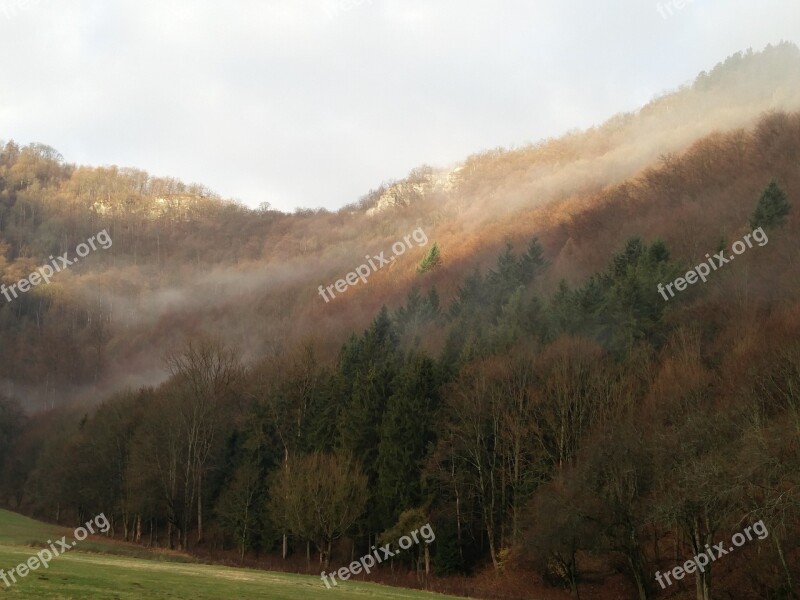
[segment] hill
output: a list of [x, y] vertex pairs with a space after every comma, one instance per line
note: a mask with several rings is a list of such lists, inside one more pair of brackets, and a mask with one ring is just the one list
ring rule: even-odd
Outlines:
[[[110, 391], [166, 379], [162, 356], [182, 336], [204, 333], [238, 346], [249, 359], [285, 351], [297, 340], [313, 337], [330, 357], [351, 329], [363, 327], [382, 303], [397, 305], [414, 282], [423, 283], [414, 271], [425, 250], [415, 246], [402, 261], [370, 278], [370, 285], [351, 289], [346, 302], [323, 303], [317, 286], [330, 284], [364, 262], [366, 253], [376, 254], [419, 227], [440, 244], [446, 267], [424, 281], [437, 285], [444, 298], [451, 298], [461, 278], [476, 265], [487, 267], [509, 238], [520, 243], [537, 234], [556, 258], [568, 240], [562, 235], [574, 211], [610, 195], [608, 190], [647, 171], [667, 173], [682, 152], [703, 152], [690, 162], [698, 167], [726, 132], [742, 137], [766, 112], [800, 110], [800, 51], [788, 43], [760, 51], [734, 55], [688, 86], [657, 99], [634, 114], [620, 115], [598, 128], [514, 150], [497, 150], [470, 157], [446, 175], [427, 167], [417, 169], [405, 181], [385, 185], [335, 214], [310, 210], [288, 215], [265, 209], [256, 212], [223, 200], [202, 186], [153, 177], [135, 169], [82, 167], [66, 163], [56, 151], [39, 143], [21, 148], [10, 142], [0, 156], [0, 281], [9, 286], [66, 251], [74, 257], [75, 247], [100, 231], [108, 231], [114, 247], [94, 253], [12, 303], [0, 302], [0, 328], [6, 341], [0, 355], [0, 378], [6, 391], [31, 408], [51, 407], [74, 398], [101, 400]], [[603, 240], [581, 240], [584, 245], [600, 243], [606, 254], [625, 241], [622, 232], [611, 227]], [[571, 264], [560, 276], [576, 268], [584, 275], [600, 266], [598, 259], [589, 265]], [[685, 193], [665, 185], [651, 191], [658, 197]]]
[[[800, 126], [797, 47], [784, 44], [760, 52], [735, 55], [690, 86], [596, 129], [522, 149], [484, 153], [445, 173], [422, 167], [340, 211], [252, 212], [190, 186], [113, 168], [95, 169], [65, 165], [50, 148], [6, 146], [0, 160], [8, 207], [1, 225], [6, 251], [2, 280], [22, 293], [0, 309], [4, 340], [0, 365], [13, 398], [0, 398], [0, 505], [56, 522], [104, 512], [119, 540], [239, 564], [266, 559], [273, 569], [332, 572], [384, 547], [386, 561], [368, 575], [371, 580], [448, 592], [506, 598], [584, 596], [653, 598], [661, 593], [711, 600], [711, 590], [743, 599], [795, 597], [800, 562], [797, 433], [800, 381], [800, 280], [797, 275]], [[74, 251], [82, 258], [42, 286], [26, 276], [50, 256]], [[711, 545], [723, 550], [705, 570], [686, 565]], [[674, 574], [669, 591], [658, 576]]]

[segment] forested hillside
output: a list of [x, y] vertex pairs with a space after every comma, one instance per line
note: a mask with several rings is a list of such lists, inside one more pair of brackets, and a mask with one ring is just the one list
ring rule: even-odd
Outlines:
[[[711, 145], [721, 133], [753, 128], [764, 112], [800, 110], [800, 50], [786, 42], [759, 52], [733, 55], [690, 85], [656, 99], [636, 113], [617, 116], [598, 128], [512, 150], [497, 150], [472, 156], [448, 173], [421, 166], [400, 182], [386, 182], [357, 203], [336, 212], [304, 210], [288, 215], [263, 207], [255, 211], [222, 199], [199, 184], [189, 185], [129, 168], [76, 166], [65, 161], [56, 150], [38, 143], [22, 147], [8, 141], [0, 154], [0, 283], [11, 284], [104, 229], [113, 240], [113, 248], [95, 253], [9, 304], [0, 302], [0, 328], [4, 341], [0, 363], [1, 388], [31, 409], [57, 406], [73, 400], [96, 402], [125, 386], [158, 383], [167, 377], [162, 358], [185, 335], [206, 334], [238, 347], [248, 361], [288, 350], [298, 341], [312, 336], [330, 358], [351, 331], [362, 329], [382, 304], [396, 307], [413, 284], [435, 284], [444, 299], [450, 299], [465, 276], [476, 266], [485, 271], [509, 239], [521, 246], [538, 234], [555, 266], [550, 280], [589, 276], [623, 241], [615, 228], [563, 236], [574, 215], [597, 197], [659, 165], [669, 178], [676, 157], [700, 139]], [[361, 263], [366, 253], [377, 254], [420, 226], [442, 252], [441, 269], [422, 277], [415, 270], [428, 248], [417, 248], [349, 293], [347, 300], [325, 304], [317, 294], [318, 286], [335, 280]], [[683, 190], [668, 181], [658, 191], [678, 201], [682, 194], [697, 193], [697, 174], [690, 175]], [[710, 175], [719, 171], [699, 158], [686, 163]], [[763, 182], [751, 181], [746, 192], [751, 196]], [[690, 151], [714, 154], [718, 149], [697, 147]], [[647, 234], [648, 230], [630, 228], [627, 236]]]
[[[0, 308], [5, 399], [0, 400], [0, 505], [62, 523], [105, 512], [118, 536], [140, 543], [226, 556], [335, 568], [429, 521], [437, 535], [429, 556], [416, 546], [394, 562], [418, 571], [418, 583], [444, 591], [507, 598], [578, 596], [582, 591], [648, 599], [672, 592], [709, 600], [711, 589], [750, 599], [796, 597], [799, 560], [800, 395], [800, 221], [797, 216], [800, 181], [800, 52], [791, 44], [731, 58], [688, 88], [600, 128], [527, 148], [472, 156], [450, 176], [451, 187], [424, 186], [434, 171], [420, 168], [406, 182], [415, 193], [374, 210], [392, 182], [337, 213], [252, 211], [193, 186], [127, 169], [76, 167], [45, 146], [6, 144], [0, 158], [0, 278], [8, 285], [103, 229], [114, 244]], [[329, 304], [318, 297], [317, 287], [335, 280], [416, 228], [423, 228], [431, 244], [415, 248]], [[654, 576], [761, 520], [769, 532], [663, 591]], [[721, 252], [705, 282], [658, 292]], [[685, 128], [671, 127], [676, 112]]]

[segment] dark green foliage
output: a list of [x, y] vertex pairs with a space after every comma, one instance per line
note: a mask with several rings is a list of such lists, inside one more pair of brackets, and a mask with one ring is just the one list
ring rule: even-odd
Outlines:
[[436, 433], [434, 426], [436, 413], [439, 405], [439, 388], [440, 384], [435, 365], [431, 359], [421, 354], [412, 354], [394, 381], [393, 387], [395, 391], [389, 399], [383, 416], [377, 460], [378, 482], [376, 493], [384, 521], [387, 526], [396, 520], [400, 512], [420, 503], [422, 493], [420, 473], [429, 445], [435, 441]]
[[320, 384], [310, 402], [308, 425], [305, 432], [305, 451], [316, 451], [328, 453], [334, 449], [338, 433], [337, 424], [337, 415], [345, 404], [347, 386], [341, 374], [323, 370], [320, 377]]
[[670, 260], [670, 255], [664, 243], [658, 239], [649, 248], [638, 238], [631, 238], [620, 253], [613, 257], [606, 273], [590, 277], [582, 287], [572, 290], [563, 281], [551, 300], [550, 308], [551, 322], [555, 332], [585, 335], [593, 338], [616, 353], [624, 353], [640, 342], [658, 343], [661, 332], [661, 321], [666, 304], [657, 292], [658, 283], [671, 281], [681, 272]]
[[540, 302], [528, 291], [547, 266], [542, 249], [537, 239], [533, 237], [525, 253], [515, 256], [510, 243], [498, 258], [496, 267], [484, 277], [476, 269], [460, 286], [448, 312], [451, 325], [442, 359], [445, 369], [451, 372], [467, 358], [485, 355], [495, 349], [507, 347], [520, 337], [527, 335], [542, 335], [545, 330], [544, 321], [540, 321]]
[[364, 465], [367, 474], [373, 483], [377, 477], [375, 463], [380, 435], [380, 426], [387, 399], [390, 380], [386, 379], [385, 373], [380, 373], [377, 367], [372, 367], [365, 373], [359, 373], [353, 383], [353, 389], [348, 403], [343, 407], [338, 419], [338, 447], [350, 453]]
[[520, 286], [512, 295], [502, 308], [501, 313], [497, 320], [497, 325], [490, 330], [490, 348], [493, 353], [501, 353], [510, 349], [518, 340], [532, 336], [538, 339], [543, 339], [546, 335], [547, 320], [543, 304], [538, 297], [527, 294], [524, 287]]
[[437, 575], [444, 576], [465, 572], [464, 563], [458, 541], [457, 529], [455, 521], [448, 520], [436, 526], [436, 545], [434, 555], [434, 570]]
[[344, 381], [345, 402], [338, 416], [338, 447], [351, 453], [363, 466], [372, 484], [376, 480], [377, 474], [375, 466], [382, 418], [388, 400], [392, 393], [392, 383], [401, 365], [401, 358], [396, 328], [389, 315], [388, 310], [384, 305], [370, 327], [361, 338], [352, 338], [342, 351], [341, 370]]
[[760, 227], [767, 229], [771, 229], [782, 225], [786, 222], [786, 218], [790, 211], [790, 205], [784, 192], [773, 178], [763, 192], [749, 221], [753, 229]]
[[22, 429], [26, 420], [25, 416], [20, 407], [15, 401], [0, 396], [0, 505], [5, 503], [4, 493], [11, 491], [4, 489], [10, 477], [10, 473], [13, 469], [11, 464], [12, 450], [17, 437]]
[[440, 301], [434, 286], [425, 297], [421, 295], [418, 288], [415, 284], [410, 290], [407, 297], [405, 306], [398, 308], [394, 316], [397, 329], [401, 334], [416, 334], [424, 326], [439, 319], [441, 315]]

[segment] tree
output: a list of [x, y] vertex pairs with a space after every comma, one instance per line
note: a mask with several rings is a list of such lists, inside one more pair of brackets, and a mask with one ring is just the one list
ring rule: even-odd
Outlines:
[[16, 438], [20, 433], [25, 422], [24, 414], [17, 403], [4, 397], [0, 396], [0, 502], [3, 498], [1, 494], [7, 490], [2, 489], [2, 482], [5, 481], [4, 472], [4, 468], [6, 461], [10, 459], [10, 455]]
[[642, 541], [641, 524], [647, 521], [647, 505], [645, 500], [654, 488], [652, 458], [646, 431], [633, 419], [626, 419], [602, 430], [587, 448], [580, 466], [570, 474], [578, 479], [576, 483], [580, 492], [584, 497], [596, 499], [597, 512], [589, 516], [601, 527], [602, 535], [598, 537], [595, 549], [599, 554], [618, 553], [624, 557], [630, 575], [636, 586], [639, 600], [647, 600], [652, 584]]
[[[320, 384], [321, 376], [313, 345], [308, 343], [295, 352], [264, 361], [252, 370], [256, 396], [258, 400], [257, 411], [269, 417], [266, 426], [277, 436], [282, 452], [283, 468], [288, 468], [289, 458], [311, 450], [321, 450], [313, 442], [319, 442], [333, 435], [327, 431], [334, 428], [335, 408], [322, 394], [324, 386]], [[287, 532], [283, 532], [282, 555], [285, 560], [288, 554], [288, 541]], [[332, 384], [327, 391], [332, 395], [336, 393]]]
[[133, 490], [127, 477], [129, 467], [131, 444], [137, 428], [144, 419], [145, 412], [150, 408], [151, 392], [145, 389], [137, 392], [121, 392], [102, 404], [81, 429], [81, 437], [77, 452], [72, 483], [79, 488], [82, 505], [92, 514], [103, 512], [111, 518], [114, 530], [117, 515], [121, 515], [124, 541], [129, 541], [139, 533], [141, 516], [138, 510], [131, 510], [130, 495]]
[[316, 452], [306, 456], [291, 459], [287, 468], [281, 468], [276, 472], [270, 495], [269, 508], [273, 520], [290, 531], [315, 544], [320, 553], [320, 561], [324, 568], [329, 568], [332, 543], [347, 532], [364, 510], [368, 497], [368, 480], [358, 463], [349, 455], [324, 454]]
[[501, 419], [499, 407], [496, 402], [497, 396], [494, 392], [494, 373], [498, 368], [497, 361], [485, 360], [468, 365], [463, 369], [456, 382], [447, 388], [445, 401], [443, 431], [439, 444], [443, 462], [452, 463], [457, 471], [461, 472], [467, 487], [477, 502], [492, 561], [495, 571], [499, 571], [497, 544], [498, 507], [501, 493], [499, 489], [503, 465], [497, 438]]
[[440, 264], [441, 258], [439, 249], [437, 243], [434, 243], [430, 249], [422, 259], [417, 268], [417, 272], [420, 274], [426, 273], [436, 268]]
[[7, 505], [10, 496], [17, 495], [17, 503], [19, 503], [20, 490], [23, 482], [17, 474], [21, 471], [19, 463], [22, 457], [16, 451], [16, 443], [27, 423], [27, 419], [18, 403], [0, 396], [0, 506]]
[[377, 465], [378, 472], [377, 493], [378, 506], [382, 507], [382, 518], [387, 526], [394, 521], [400, 512], [419, 503], [422, 495], [420, 472], [428, 446], [435, 440], [434, 420], [438, 406], [438, 380], [433, 361], [421, 354], [412, 355], [397, 377], [394, 386], [396, 391], [389, 399], [382, 421], [380, 441], [378, 446]]
[[[730, 462], [731, 449], [740, 444], [739, 427], [729, 413], [722, 412], [714, 405], [712, 392], [713, 374], [709, 372], [702, 357], [700, 334], [682, 329], [675, 332], [667, 346], [664, 363], [653, 384], [652, 392], [659, 400], [660, 420], [668, 425], [657, 432], [653, 455], [654, 473], [655, 510], [664, 525], [678, 528], [689, 541], [693, 555], [698, 555], [713, 542], [718, 532], [734, 512], [741, 486], [737, 481], [737, 466]], [[695, 570], [696, 600], [712, 600], [712, 566], [708, 565], [703, 572]]]
[[188, 436], [179, 406], [180, 396], [173, 381], [167, 383], [157, 393], [131, 443], [130, 462], [128, 476], [129, 486], [134, 492], [133, 505], [138, 512], [165, 519], [167, 523], [168, 548], [173, 549], [177, 531], [179, 548], [184, 549], [188, 536], [187, 531], [191, 508], [194, 503], [194, 494], [192, 458], [188, 453]]
[[222, 494], [217, 505], [217, 512], [223, 525], [229, 529], [235, 536], [242, 561], [247, 549], [251, 546], [258, 520], [259, 506], [259, 495], [261, 491], [261, 480], [258, 467], [251, 463], [243, 463], [237, 470], [232, 481]]
[[578, 477], [567, 477], [547, 485], [537, 492], [530, 506], [529, 526], [524, 539], [524, 547], [532, 556], [546, 576], [557, 579], [560, 583], [569, 586], [572, 598], [579, 600], [580, 596], [578, 585], [580, 574], [578, 562], [578, 555], [581, 551], [593, 548], [601, 534], [599, 524], [589, 516], [598, 513], [597, 500], [591, 496], [584, 494]]
[[[429, 524], [430, 518], [426, 511], [422, 508], [414, 508], [403, 511], [399, 516], [396, 523], [377, 537], [379, 544], [384, 544], [397, 545], [400, 538], [407, 536], [410, 532], [418, 530]], [[430, 553], [429, 542], [426, 540], [421, 540], [419, 545], [411, 551], [416, 554], [416, 568], [418, 573], [420, 570], [420, 563], [424, 561], [425, 574], [426, 578], [430, 573]]]
[[764, 190], [750, 219], [750, 225], [755, 229], [762, 227], [769, 229], [783, 225], [790, 210], [790, 205], [784, 192], [778, 185], [774, 178]]
[[[215, 442], [215, 435], [223, 415], [222, 404], [230, 395], [234, 386], [243, 374], [236, 351], [213, 341], [204, 339], [198, 342], [188, 342], [181, 352], [169, 355], [167, 359], [169, 368], [179, 384], [183, 397], [180, 403], [180, 413], [186, 433], [187, 453], [191, 463], [188, 468], [196, 486], [197, 508], [197, 541], [202, 543], [204, 531], [203, 513], [204, 489], [203, 485], [207, 462]], [[191, 493], [186, 499], [192, 499]]]
[[499, 443], [501, 444], [505, 474], [503, 478], [508, 488], [508, 511], [510, 515], [510, 545], [516, 545], [520, 540], [522, 510], [531, 493], [542, 480], [546, 471], [538, 461], [540, 457], [533, 433], [535, 429], [534, 422], [535, 406], [533, 388], [535, 375], [531, 358], [525, 354], [511, 357], [503, 367], [500, 380], [494, 392], [495, 400], [499, 407], [500, 419], [498, 430]]

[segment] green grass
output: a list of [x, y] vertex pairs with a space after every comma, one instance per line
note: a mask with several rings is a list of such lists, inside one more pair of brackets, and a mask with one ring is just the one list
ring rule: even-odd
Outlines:
[[[17, 546], [28, 546], [37, 551], [48, 547], [47, 540], [55, 541], [65, 535], [68, 541], [72, 540], [74, 529], [60, 527], [34, 520], [12, 512], [0, 510], [0, 545]], [[190, 557], [178, 554], [155, 553], [136, 545], [104, 540], [103, 536], [93, 536], [80, 543], [79, 551], [84, 552], [109, 554], [153, 560], [163, 560], [177, 562], [194, 562]], [[4, 586], [0, 581], [0, 588]], [[1, 563], [0, 568], [5, 568]]]
[[[187, 600], [254, 599], [287, 600], [344, 598], [394, 600], [443, 600], [451, 597], [357, 582], [346, 582], [330, 590], [316, 577], [223, 567], [193, 563], [188, 557], [152, 553], [134, 546], [90, 538], [68, 553], [54, 559], [47, 570], [40, 567], [8, 588], [0, 579], [0, 600], [14, 599], [73, 600], [129, 600], [152, 599]], [[72, 530], [51, 526], [0, 509], [0, 569], [10, 570], [46, 546], [46, 541], [66, 535], [68, 541], [72, 539]]]

